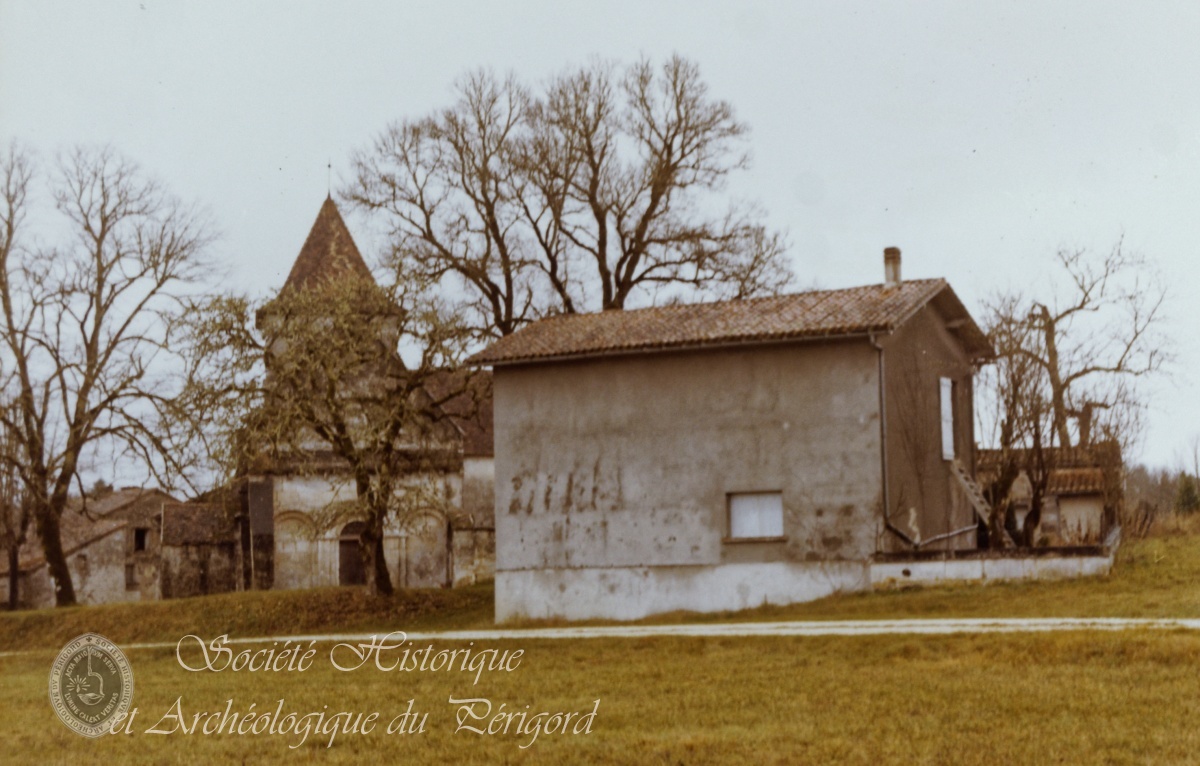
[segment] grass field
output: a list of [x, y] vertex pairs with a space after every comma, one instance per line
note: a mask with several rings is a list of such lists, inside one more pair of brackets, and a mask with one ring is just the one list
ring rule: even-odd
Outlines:
[[[60, 725], [46, 700], [46, 678], [53, 650], [0, 659], [7, 714], [1, 751], [28, 763], [390, 763], [701, 764], [894, 763], [898, 764], [1195, 763], [1200, 746], [1196, 723], [1200, 714], [1200, 637], [1185, 633], [1134, 633], [917, 637], [699, 639], [670, 638], [524, 642], [522, 662], [512, 673], [489, 673], [473, 686], [469, 673], [385, 673], [370, 667], [346, 674], [331, 669], [325, 651], [307, 672], [265, 677], [250, 674], [185, 672], [169, 650], [132, 650], [138, 712], [133, 734], [85, 740]], [[160, 720], [178, 696], [186, 719], [199, 711], [246, 710], [252, 703], [269, 712], [283, 699], [286, 711], [381, 713], [379, 728], [367, 735], [342, 734], [327, 748], [327, 736], [312, 735], [296, 750], [297, 735], [145, 734], [148, 728], [170, 729], [174, 722]], [[533, 735], [458, 733], [451, 699], [488, 698], [496, 708], [551, 712], [588, 711], [600, 700], [590, 734], [541, 734], [526, 748]], [[385, 734], [386, 721], [406, 710], [407, 700], [428, 717], [423, 734]]]
[[[485, 672], [478, 684], [463, 672], [383, 672], [370, 666], [348, 673], [332, 669], [326, 643], [308, 671], [277, 674], [185, 671], [170, 649], [130, 650], [139, 712], [133, 734], [85, 740], [60, 725], [46, 699], [47, 675], [55, 653], [66, 640], [91, 629], [119, 642], [176, 640], [185, 633], [239, 636], [384, 629], [429, 630], [491, 626], [491, 589], [484, 586], [451, 592], [423, 592], [376, 600], [347, 590], [237, 594], [198, 600], [0, 615], [0, 647], [26, 650], [0, 659], [0, 687], [8, 714], [0, 739], [0, 762], [87, 764], [160, 763], [626, 763], [697, 764], [887, 763], [891, 764], [1200, 763], [1200, 635], [1182, 631], [1079, 632], [934, 636], [592, 639], [572, 641], [489, 642], [485, 647], [438, 643], [437, 649], [523, 649], [520, 666], [510, 672]], [[738, 615], [668, 615], [662, 622], [744, 619], [809, 619], [944, 616], [1200, 616], [1200, 535], [1167, 534], [1125, 546], [1112, 576], [1096, 580], [933, 588], [844, 596], [795, 607], [762, 609]], [[273, 711], [282, 698], [285, 713], [379, 712], [381, 721], [370, 735], [342, 734], [327, 748], [328, 735], [313, 734], [297, 749], [298, 735], [148, 734], [178, 697], [184, 716], [221, 711]], [[508, 712], [587, 712], [600, 700], [589, 734], [542, 733], [525, 749], [532, 733], [480, 735], [458, 730], [452, 698], [484, 698]], [[410, 701], [428, 717], [423, 734], [387, 734], [384, 728]]]

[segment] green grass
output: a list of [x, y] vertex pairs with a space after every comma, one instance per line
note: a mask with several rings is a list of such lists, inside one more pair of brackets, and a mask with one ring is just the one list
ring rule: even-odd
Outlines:
[[[309, 671], [294, 674], [190, 673], [180, 669], [171, 650], [130, 650], [139, 712], [133, 734], [86, 741], [59, 724], [46, 698], [46, 677], [53, 650], [0, 658], [0, 684], [7, 710], [0, 751], [31, 763], [298, 763], [755, 764], [833, 763], [882, 764], [1188, 763], [1198, 760], [1200, 637], [1186, 632], [1140, 632], [830, 638], [664, 638], [521, 642], [525, 655], [515, 672], [486, 674], [477, 687], [463, 673], [385, 673], [372, 668], [341, 674], [328, 665], [326, 645]], [[146, 734], [179, 696], [184, 714], [250, 707], [271, 710], [284, 698], [285, 710], [379, 712], [385, 721], [405, 709], [408, 700], [429, 717], [423, 734], [390, 737], [381, 728], [365, 736], [341, 735], [329, 749], [323, 736], [290, 750], [296, 736]], [[483, 697], [519, 710], [580, 711], [601, 700], [590, 735], [542, 735], [526, 750], [527, 736], [458, 733], [451, 698]], [[488, 648], [517, 647], [511, 642], [497, 642]]]
[[368, 632], [383, 628], [390, 630], [400, 625], [411, 631], [449, 630], [493, 625], [493, 590], [490, 583], [451, 590], [423, 590], [400, 592], [391, 597], [373, 597], [356, 588], [324, 588], [300, 591], [255, 591], [173, 600], [0, 613], [0, 651], [62, 645], [84, 632], [96, 632], [119, 644], [146, 642], [176, 641], [181, 635], [201, 633], [212, 636], [227, 634], [234, 637]]

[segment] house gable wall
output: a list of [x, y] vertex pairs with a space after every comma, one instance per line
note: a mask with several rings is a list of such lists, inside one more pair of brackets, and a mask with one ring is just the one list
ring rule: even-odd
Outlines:
[[[924, 540], [966, 528], [974, 522], [973, 510], [943, 457], [940, 412], [940, 378], [953, 380], [954, 418], [954, 453], [968, 470], [973, 472], [974, 428], [972, 363], [961, 344], [949, 331], [933, 305], [926, 305], [890, 336], [880, 340], [884, 355], [888, 442], [888, 494], [890, 523], [912, 538]], [[977, 536], [968, 532], [922, 547], [929, 550], [975, 548]], [[896, 535], [888, 533], [881, 540], [882, 551], [899, 551], [911, 548]]]
[[[882, 481], [876, 352], [865, 339], [838, 342], [779, 344], [715, 350], [632, 355], [561, 363], [501, 367], [495, 371], [497, 581], [498, 617], [535, 613], [532, 602], [554, 588], [540, 570], [557, 570], [573, 581], [572, 571], [624, 568], [636, 580], [645, 568], [675, 567], [680, 578], [700, 567], [864, 561], [876, 550]], [[728, 493], [781, 491], [784, 513], [784, 541], [726, 543]], [[543, 585], [523, 603], [500, 603], [514, 591], [504, 585], [504, 573], [528, 572]], [[672, 608], [702, 608], [685, 593]], [[661, 612], [662, 598], [645, 608]], [[609, 582], [625, 582], [619, 573], [610, 573]]]

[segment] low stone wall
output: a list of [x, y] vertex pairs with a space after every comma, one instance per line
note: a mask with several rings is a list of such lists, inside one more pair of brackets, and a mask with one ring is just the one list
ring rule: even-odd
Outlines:
[[890, 556], [886, 559], [873, 561], [870, 566], [870, 584], [877, 588], [900, 587], [909, 584], [935, 584], [950, 581], [1023, 580], [1054, 579], [1086, 576], [1107, 575], [1111, 570], [1115, 554], [1113, 550], [1096, 547], [1061, 549], [1045, 551], [1012, 552], [1001, 554], [983, 552], [952, 557], [910, 557]]

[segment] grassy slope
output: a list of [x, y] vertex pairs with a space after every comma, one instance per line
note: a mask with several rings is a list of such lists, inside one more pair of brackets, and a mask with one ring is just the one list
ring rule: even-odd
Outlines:
[[[414, 591], [377, 599], [351, 589], [328, 588], [307, 591], [253, 592], [181, 600], [0, 614], [0, 650], [59, 646], [77, 635], [92, 630], [120, 643], [176, 640], [182, 635], [201, 631], [208, 635], [255, 636], [359, 632], [400, 629], [423, 631], [492, 627], [492, 586], [482, 585], [451, 591]], [[965, 584], [843, 595], [805, 604], [714, 614], [678, 613], [658, 616], [644, 622], [664, 623], [804, 619], [863, 619], [917, 617], [1006, 617], [1041, 616], [1200, 617], [1200, 534], [1183, 534], [1179, 528], [1154, 538], [1129, 543], [1121, 549], [1114, 572], [1108, 577], [1044, 582]]]

